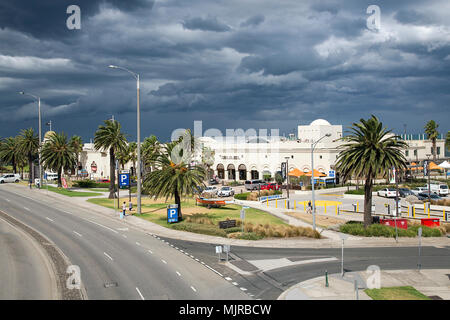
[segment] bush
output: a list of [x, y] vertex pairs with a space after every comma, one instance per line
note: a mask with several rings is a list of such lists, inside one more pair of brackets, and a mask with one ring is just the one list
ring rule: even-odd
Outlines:
[[80, 181], [76, 181], [72, 184], [76, 187], [83, 188], [94, 188], [96, 184], [96, 182], [91, 180], [81, 180]]
[[214, 236], [225, 237], [227, 237], [227, 233], [222, 229], [221, 229], [216, 226], [212, 225], [207, 225], [197, 224], [186, 222], [182, 222], [184, 223], [173, 224], [171, 227], [176, 230], [184, 231], [203, 234]]
[[251, 193], [249, 192], [245, 192], [247, 193], [235, 194], [234, 198], [238, 200], [247, 200], [247, 196]]
[[213, 220], [206, 214], [192, 214], [194, 215], [187, 216], [185, 219], [186, 222], [193, 223], [210, 225], [214, 225], [215, 224]]
[[[352, 221], [340, 226], [340, 232], [349, 234], [354, 235], [370, 237], [395, 237], [395, 227], [388, 226], [379, 224], [371, 224], [368, 228], [364, 228], [363, 224], [359, 222]], [[408, 227], [408, 229], [397, 228], [398, 236], [401, 237], [415, 237], [417, 236], [420, 225], [415, 224]], [[439, 237], [443, 235], [444, 231], [439, 228], [430, 228], [422, 225], [422, 236], [427, 237]]]

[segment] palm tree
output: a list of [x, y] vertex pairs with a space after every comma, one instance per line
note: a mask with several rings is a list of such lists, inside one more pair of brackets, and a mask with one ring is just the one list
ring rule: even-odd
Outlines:
[[55, 133], [50, 136], [43, 146], [41, 155], [41, 159], [44, 167], [52, 170], [57, 172], [58, 176], [58, 187], [62, 187], [62, 183], [61, 178], [62, 174], [62, 170], [72, 168], [76, 163], [76, 157], [75, 152], [73, 148], [68, 140], [67, 136], [63, 133], [59, 134]]
[[11, 164], [13, 168], [13, 172], [17, 174], [18, 159], [21, 154], [19, 150], [19, 137], [17, 136], [15, 137], [9, 137], [4, 139], [0, 145], [0, 159], [3, 163], [7, 164]]
[[429, 138], [432, 142], [433, 157], [433, 161], [436, 161], [436, 141], [439, 135], [437, 128], [440, 126], [433, 120], [429, 120], [431, 121], [428, 121], [424, 128], [425, 128], [425, 133], [427, 134], [428, 140]]
[[137, 144], [136, 142], [132, 142], [128, 145], [129, 155], [129, 161], [131, 161], [133, 165], [133, 175], [137, 175], [136, 170], [137, 152]]
[[75, 175], [77, 172], [77, 168], [79, 164], [79, 154], [82, 152], [83, 148], [82, 138], [79, 136], [75, 135], [73, 136], [72, 136], [69, 142], [69, 143], [73, 150], [75, 154], [76, 161], [75, 168]]
[[179, 162], [172, 160], [173, 153], [172, 151], [174, 146], [172, 144], [161, 148], [163, 149], [155, 156], [155, 160], [153, 162], [155, 168], [156, 169], [144, 176], [143, 190], [148, 192], [150, 196], [156, 198], [165, 197], [166, 201], [170, 197], [174, 197], [175, 202], [178, 206], [178, 209], [180, 220], [182, 220], [181, 202], [181, 196], [192, 194], [194, 189], [198, 186], [204, 186], [205, 172], [203, 166], [189, 165], [184, 162]]
[[402, 170], [406, 169], [406, 160], [402, 152], [402, 150], [407, 148], [407, 144], [398, 136], [391, 134], [391, 130], [386, 130], [378, 118], [373, 116], [367, 120], [361, 119], [359, 123], [353, 123], [351, 130], [349, 135], [340, 139], [347, 142], [339, 147], [342, 149], [338, 156], [336, 167], [344, 181], [353, 175], [359, 178], [365, 179], [364, 214], [364, 226], [368, 227], [372, 222], [371, 216], [372, 200], [373, 179], [380, 175], [386, 176], [390, 169]]
[[123, 170], [125, 165], [125, 164], [129, 162], [131, 157], [130, 154], [130, 145], [129, 145], [124, 148], [120, 150], [117, 151], [116, 156], [118, 161], [122, 168]]
[[98, 129], [95, 134], [94, 141], [94, 146], [96, 150], [100, 150], [100, 149], [104, 151], [109, 150], [110, 160], [110, 192], [109, 197], [110, 199], [114, 198], [115, 190], [115, 154], [126, 147], [126, 140], [125, 136], [121, 131], [121, 126], [119, 122], [115, 120], [105, 120], [104, 123], [106, 125], [100, 125]]
[[213, 150], [209, 147], [203, 147], [201, 156], [201, 160], [202, 164], [206, 167], [207, 177], [207, 181], [210, 182], [210, 179], [213, 177], [210, 177], [210, 168], [214, 163], [214, 161], [215, 151]]
[[[38, 153], [39, 149], [39, 139], [37, 134], [35, 134], [33, 128], [28, 128], [30, 129], [25, 129], [21, 131], [19, 138], [19, 149], [23, 154], [27, 156], [29, 167], [29, 176], [31, 177], [32, 175], [33, 157]], [[32, 177], [30, 181], [34, 182], [34, 177]]]
[[446, 137], [445, 145], [446, 145], [447, 150], [449, 150], [450, 152], [450, 131], [448, 131]]
[[145, 138], [142, 144], [141, 150], [142, 162], [144, 165], [144, 173], [150, 172], [152, 169], [153, 162], [155, 161], [158, 154], [160, 153], [161, 149], [161, 145], [158, 140], [156, 136], [152, 135], [153, 136], [147, 137]]

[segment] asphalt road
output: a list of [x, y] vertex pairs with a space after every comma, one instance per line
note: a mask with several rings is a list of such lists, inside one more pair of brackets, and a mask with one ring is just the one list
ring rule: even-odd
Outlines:
[[[234, 285], [193, 258], [148, 234], [136, 229], [125, 227], [120, 223], [61, 201], [45, 197], [44, 190], [40, 199], [33, 195], [28, 194], [26, 189], [10, 188], [4, 184], [0, 189], [0, 208], [4, 212], [38, 231], [59, 247], [72, 263], [80, 268], [81, 282], [85, 289], [88, 299], [205, 299], [221, 300], [250, 299], [249, 295], [238, 286]], [[23, 283], [16, 283], [8, 286], [19, 286], [18, 291], [25, 290]]]
[[6, 221], [0, 218], [0, 300], [28, 300], [43, 299], [48, 300], [57, 298], [56, 282], [52, 268], [44, 252], [32, 238]]

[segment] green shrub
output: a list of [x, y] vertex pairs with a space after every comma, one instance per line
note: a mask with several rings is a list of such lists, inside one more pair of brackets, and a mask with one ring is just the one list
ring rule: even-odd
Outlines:
[[236, 236], [237, 239], [250, 240], [259, 240], [263, 238], [264, 236], [259, 235], [253, 232], [248, 232], [250, 233], [241, 233]]
[[222, 229], [228, 234], [238, 232], [239, 232], [243, 229], [240, 227], [233, 227], [231, 228]]
[[[380, 224], [373, 224], [365, 229], [362, 223], [352, 221], [340, 226], [340, 232], [341, 232], [353, 235], [371, 237], [395, 237], [395, 227], [392, 227]], [[409, 226], [408, 229], [397, 228], [397, 232], [399, 237], [416, 237], [418, 234], [418, 230], [421, 225], [416, 225], [412, 226]], [[422, 236], [427, 237], [438, 237], [442, 236], [444, 232], [438, 228], [433, 228], [422, 226]]]
[[80, 181], [76, 181], [72, 184], [76, 187], [83, 188], [94, 188], [96, 184], [96, 182], [91, 180], [81, 180]]
[[187, 222], [184, 222], [180, 223], [171, 225], [171, 228], [177, 230], [190, 232], [204, 234], [213, 236], [226, 237], [227, 237], [227, 233], [222, 229], [221, 229], [214, 225], [208, 225], [196, 224]]
[[247, 196], [251, 193], [250, 192], [246, 192], [246, 193], [235, 194], [234, 198], [238, 200], [247, 200]]

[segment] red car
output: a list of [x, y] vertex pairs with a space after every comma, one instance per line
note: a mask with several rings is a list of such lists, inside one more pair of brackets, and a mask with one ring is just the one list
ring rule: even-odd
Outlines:
[[102, 183], [110, 183], [110, 180], [108, 179], [101, 179], [97, 182]]
[[279, 190], [280, 188], [280, 186], [278, 184], [274, 183], [268, 183], [270, 184], [265, 184], [261, 186], [261, 190]]

